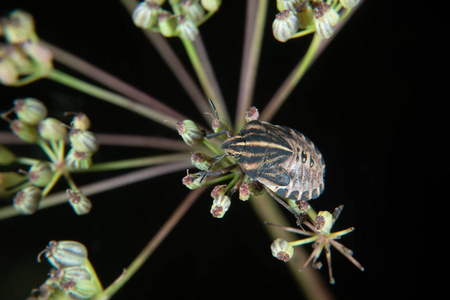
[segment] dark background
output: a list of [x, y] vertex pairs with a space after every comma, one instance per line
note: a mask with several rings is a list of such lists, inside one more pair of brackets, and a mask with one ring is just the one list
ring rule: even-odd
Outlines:
[[[433, 241], [421, 232], [425, 220], [430, 221], [433, 193], [445, 180], [433, 171], [439, 159], [432, 149], [434, 141], [424, 128], [425, 109], [424, 100], [433, 97], [434, 67], [420, 49], [422, 28], [411, 24], [413, 9], [398, 1], [365, 1], [304, 78], [272, 121], [298, 129], [313, 140], [323, 153], [327, 164], [326, 192], [313, 203], [314, 208], [331, 210], [342, 202], [345, 208], [336, 227], [337, 231], [353, 225], [357, 229], [342, 241], [367, 270], [362, 273], [337, 252], [333, 251], [333, 267], [336, 284], [329, 287], [338, 299], [385, 298], [413, 298], [419, 291], [427, 257], [423, 245]], [[216, 220], [210, 216], [210, 196], [204, 195], [141, 269], [113, 299], [130, 299], [130, 294], [145, 300], [155, 296], [162, 299], [201, 298], [224, 299], [235, 296], [258, 298], [272, 296], [301, 298], [284, 265], [271, 257], [269, 246], [271, 242], [248, 204], [235, 201], [224, 219]], [[45, 280], [50, 265], [36, 262], [36, 256], [50, 240], [77, 240], [88, 246], [90, 259], [105, 287], [109, 285], [142, 249], [188, 192], [180, 184], [184, 171], [90, 197], [95, 207], [88, 216], [76, 217], [68, 204], [44, 210], [32, 216], [8, 219], [0, 222], [0, 299], [24, 299]], [[127, 13], [116, 1], [82, 1], [52, 4], [35, 1], [2, 1], [0, 8], [4, 14], [17, 6], [35, 15], [38, 35], [43, 39], [75, 54], [163, 101], [196, 120], [202, 120], [175, 79], [139, 30], [133, 26]], [[22, 88], [0, 87], [0, 111], [8, 110], [14, 98], [31, 96], [45, 101], [52, 116], [62, 118], [63, 111], [85, 111], [91, 118], [94, 132], [131, 133], [176, 137], [176, 133], [152, 122], [47, 80], [42, 80]], [[242, 46], [245, 6], [243, 1], [225, 1], [222, 9], [200, 29], [226, 101], [233, 111], [236, 98]], [[271, 33], [272, 16], [276, 14], [275, 1], [271, 1], [255, 94], [255, 105], [262, 109], [283, 80], [304, 53], [310, 37], [282, 43], [275, 42]], [[95, 157], [96, 162], [122, 158], [125, 150], [104, 147]], [[161, 152], [145, 149], [126, 149], [127, 157], [137, 157]], [[79, 175], [75, 180], [80, 183], [108, 177], [112, 174]], [[171, 39], [171, 43], [186, 62], [179, 39]], [[36, 155], [25, 148], [17, 149], [29, 155]], [[325, 266], [320, 273], [328, 281]], [[7, 130], [7, 124], [0, 122], [0, 129]], [[69, 72], [65, 67], [56, 64], [56, 68]]]

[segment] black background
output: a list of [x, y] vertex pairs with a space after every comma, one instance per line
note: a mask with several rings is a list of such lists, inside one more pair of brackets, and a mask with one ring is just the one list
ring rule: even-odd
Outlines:
[[[335, 229], [353, 226], [357, 229], [342, 240], [366, 269], [362, 273], [337, 252], [333, 251], [333, 269], [337, 283], [329, 288], [338, 299], [353, 299], [387, 297], [413, 298], [418, 292], [427, 261], [423, 245], [433, 241], [420, 231], [423, 221], [432, 219], [432, 192], [445, 182], [433, 169], [440, 160], [432, 149], [434, 141], [424, 130], [425, 100], [433, 96], [434, 68], [420, 49], [423, 28], [411, 23], [413, 10], [401, 1], [365, 1], [296, 88], [272, 122], [296, 128], [312, 139], [324, 155], [327, 165], [325, 193], [313, 203], [314, 208], [331, 210], [341, 203], [346, 206]], [[149, 299], [153, 296], [163, 299], [200, 298], [225, 299], [233, 296], [302, 298], [282, 263], [272, 258], [269, 250], [270, 240], [248, 204], [235, 201], [224, 219], [216, 220], [210, 216], [210, 196], [204, 195], [141, 269], [113, 299]], [[8, 219], [0, 222], [0, 299], [24, 299], [45, 280], [49, 264], [36, 264], [36, 256], [50, 240], [77, 240], [88, 246], [90, 259], [105, 286], [112, 282], [140, 251], [188, 192], [179, 182], [185, 171], [90, 197], [95, 205], [89, 216], [76, 217], [68, 204], [44, 210], [32, 216]], [[4, 13], [17, 6], [35, 15], [38, 35], [43, 39], [73, 53], [161, 100], [196, 120], [202, 120], [175, 79], [139, 30], [133, 26], [125, 9], [115, 1], [80, 1], [47, 4], [41, 1], [2, 1], [0, 8]], [[91, 118], [94, 132], [131, 133], [178, 137], [174, 131], [48, 80], [42, 80], [22, 88], [0, 87], [0, 110], [7, 110], [15, 98], [32, 96], [45, 101], [52, 116], [62, 118], [63, 111], [85, 111]], [[219, 13], [201, 27], [201, 32], [227, 103], [234, 109], [239, 76], [245, 11], [244, 1], [225, 1]], [[257, 81], [254, 104], [261, 109], [304, 53], [310, 37], [278, 44], [271, 35], [272, 16], [276, 14], [275, 1], [271, 1]], [[124, 150], [104, 147], [95, 157], [96, 162], [124, 158]], [[128, 157], [137, 157], [161, 152], [145, 149], [125, 149]], [[76, 177], [78, 183], [108, 177], [112, 174], [96, 174]], [[189, 67], [179, 40], [172, 38], [171, 43]], [[328, 281], [325, 266], [320, 275]], [[56, 64], [56, 68], [71, 73], [64, 67]], [[2, 123], [0, 129], [7, 130], [7, 123]], [[18, 148], [31, 156], [30, 150]], [[420, 171], [424, 164], [427, 172]]]

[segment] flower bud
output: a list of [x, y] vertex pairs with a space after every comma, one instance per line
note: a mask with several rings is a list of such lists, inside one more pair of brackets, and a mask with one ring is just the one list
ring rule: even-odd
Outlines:
[[335, 10], [331, 8], [331, 6], [325, 3], [322, 3], [315, 8], [314, 9], [314, 21], [316, 29], [317, 34], [323, 39], [327, 39], [331, 37], [334, 31], [332, 26], [336, 25], [339, 20], [339, 16]]
[[359, 0], [339, 0], [342, 6], [347, 9], [351, 9], [356, 6], [359, 2]]
[[0, 187], [7, 189], [18, 185], [25, 181], [26, 181], [26, 179], [25, 175], [20, 174], [16, 172], [0, 172]]
[[4, 19], [4, 35], [6, 40], [11, 44], [15, 44], [24, 42], [31, 38], [34, 33], [34, 22], [33, 18], [30, 14], [19, 9], [15, 9], [9, 14], [8, 19]]
[[249, 122], [254, 120], [258, 120], [259, 118], [259, 112], [258, 110], [254, 105], [247, 110], [245, 114], [245, 118], [246, 122]]
[[5, 85], [8, 86], [15, 84], [19, 79], [19, 72], [13, 60], [8, 57], [1, 57], [0, 55], [0, 83]]
[[216, 198], [214, 198], [212, 206], [210, 211], [213, 217], [218, 218], [222, 218], [229, 208], [231, 204], [231, 201], [229, 197], [225, 195], [220, 195]]
[[271, 251], [273, 256], [282, 261], [287, 262], [292, 258], [294, 254], [294, 250], [292, 246], [285, 240], [280, 238], [277, 238], [271, 245]]
[[184, 15], [191, 21], [195, 24], [196, 24], [202, 21], [204, 17], [205, 13], [204, 9], [200, 4], [198, 1], [190, 0], [182, 0], [180, 4], [181, 12]]
[[89, 131], [76, 129], [72, 129], [69, 133], [69, 137], [71, 144], [71, 145], [75, 150], [76, 151], [81, 152], [94, 153], [98, 150], [99, 146], [99, 142], [95, 134]]
[[71, 148], [67, 154], [65, 158], [65, 165], [72, 169], [83, 170], [88, 169], [92, 164], [92, 154], [87, 152], [79, 152], [72, 148]]
[[300, 29], [304, 29], [306, 28], [314, 22], [314, 13], [312, 7], [306, 2], [302, 2], [298, 7], [296, 15], [298, 19]]
[[315, 221], [314, 225], [315, 229], [323, 234], [329, 234], [332, 226], [332, 214], [327, 211], [320, 211], [315, 219]]
[[53, 176], [53, 172], [50, 165], [47, 163], [42, 161], [38, 161], [38, 162], [31, 166], [31, 167], [28, 172], [29, 181], [35, 185], [41, 187], [45, 187], [51, 180]]
[[41, 200], [41, 189], [35, 186], [28, 186], [17, 193], [13, 199], [13, 205], [16, 210], [23, 214], [29, 215], [35, 213], [40, 200]]
[[17, 158], [9, 149], [5, 147], [0, 145], [0, 165], [7, 165], [11, 164], [15, 162]]
[[69, 202], [72, 207], [78, 216], [79, 215], [83, 215], [89, 213], [92, 207], [92, 202], [85, 196], [83, 194], [76, 190], [66, 189], [66, 193], [69, 198]]
[[20, 120], [12, 120], [10, 124], [10, 128], [16, 136], [17, 136], [21, 139], [29, 143], [36, 143], [39, 138], [39, 134], [36, 127], [24, 122]]
[[226, 185], [216, 185], [211, 192], [211, 197], [214, 198], [214, 199], [219, 197], [220, 196], [225, 195], [226, 191]]
[[70, 266], [72, 267], [67, 267], [59, 269], [55, 269], [50, 273], [50, 277], [55, 280], [57, 281], [61, 281], [66, 282], [71, 280], [72, 279], [76, 281], [81, 280], [91, 280], [91, 275], [87, 269], [83, 266]]
[[298, 28], [298, 20], [296, 16], [292, 11], [284, 10], [276, 15], [276, 17], [273, 23], [272, 28], [273, 34], [276, 39], [281, 42], [285, 42], [293, 36], [297, 32]]
[[200, 176], [200, 173], [195, 173], [193, 174], [188, 174], [187, 176], [183, 177], [182, 182], [185, 186], [192, 190], [192, 189], [196, 189], [201, 187], [205, 185], [206, 184], [206, 180], [202, 180], [202, 176]]
[[22, 45], [22, 47], [23, 51], [32, 59], [39, 64], [39, 72], [44, 74], [51, 70], [53, 67], [53, 55], [51, 51], [43, 46], [35, 42], [27, 42]]
[[300, 4], [300, 1], [298, 0], [277, 0], [276, 3], [278, 11], [281, 12], [285, 10], [293, 11], [294, 12], [296, 11], [296, 7]]
[[191, 156], [191, 164], [200, 170], [207, 170], [211, 167], [212, 163], [209, 157], [202, 153], [198, 152], [194, 152]]
[[75, 115], [70, 124], [72, 128], [77, 129], [83, 130], [87, 130], [90, 128], [91, 124], [90, 120], [86, 114], [81, 112], [76, 114]]
[[249, 200], [250, 196], [250, 184], [247, 182], [243, 182], [239, 187], [239, 199], [243, 201], [245, 201]]
[[41, 137], [47, 140], [54, 141], [62, 140], [66, 137], [67, 133], [67, 130], [66, 125], [57, 119], [49, 117], [41, 121], [38, 126], [38, 130]]
[[158, 19], [158, 24], [159, 32], [165, 37], [172, 37], [174, 36], [176, 32], [177, 22], [176, 17], [175, 17], [167, 11], [164, 10], [159, 14]]
[[79, 266], [85, 264], [87, 257], [87, 250], [84, 245], [78, 242], [74, 241], [60, 241], [58, 242], [53, 240], [49, 242], [48, 246], [38, 255], [38, 262], [40, 262], [40, 258], [43, 253], [48, 260], [54, 267], [59, 269], [62, 268], [74, 266]]
[[183, 15], [181, 15], [177, 17], [178, 23], [176, 30], [180, 35], [183, 38], [189, 41], [194, 41], [197, 36], [198, 36], [199, 32], [197, 26]]
[[213, 12], [217, 11], [219, 9], [222, 2], [222, 0], [201, 0], [201, 4], [202, 6], [206, 11]]
[[303, 200], [296, 200], [295, 202], [296, 206], [302, 214], [307, 213], [311, 208], [307, 201]]
[[183, 121], [178, 121], [175, 125], [178, 132], [182, 137], [185, 143], [189, 146], [193, 146], [201, 144], [203, 141], [204, 135], [203, 133], [192, 120], [185, 120]]
[[72, 279], [68, 281], [66, 281], [61, 283], [61, 289], [62, 289], [68, 294], [70, 298], [75, 299], [88, 299], [92, 298], [95, 294], [99, 292], [99, 291], [95, 284], [90, 280], [76, 280]]
[[17, 115], [18, 119], [31, 125], [36, 125], [47, 116], [47, 109], [45, 105], [40, 101], [34, 98], [29, 97], [27, 98], [14, 100], [14, 111]]
[[146, 29], [150, 29], [156, 25], [158, 20], [158, 16], [161, 11], [160, 7], [156, 2], [152, 2], [142, 1], [136, 8], [133, 12], [132, 17], [134, 24], [138, 27]]

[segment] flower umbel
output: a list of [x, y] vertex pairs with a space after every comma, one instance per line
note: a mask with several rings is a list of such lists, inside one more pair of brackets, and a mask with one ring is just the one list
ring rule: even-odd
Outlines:
[[[271, 247], [273, 256], [285, 262], [286, 262], [293, 256], [293, 252], [289, 250], [292, 247], [306, 244], [313, 243], [313, 251], [303, 266], [300, 271], [312, 262], [314, 268], [319, 269], [322, 267], [322, 263], [317, 261], [324, 248], [328, 264], [330, 283], [334, 285], [335, 281], [332, 273], [331, 258], [331, 245], [335, 248], [354, 264], [358, 268], [362, 271], [364, 271], [364, 267], [357, 261], [353, 257], [353, 252], [340, 243], [336, 241], [346, 234], [351, 232], [355, 229], [352, 227], [339, 231], [331, 233], [331, 229], [338, 218], [343, 208], [343, 205], [339, 205], [332, 214], [327, 211], [323, 211], [319, 212], [313, 223], [307, 221], [302, 224], [308, 227], [312, 231], [306, 231], [302, 229], [280, 226], [282, 228], [288, 231], [311, 237], [289, 242], [282, 239], [278, 239], [273, 242]], [[267, 222], [265, 224], [275, 225]]]

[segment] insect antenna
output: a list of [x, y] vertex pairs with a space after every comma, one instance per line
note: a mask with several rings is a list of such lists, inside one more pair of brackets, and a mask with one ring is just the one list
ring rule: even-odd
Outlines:
[[205, 135], [205, 138], [210, 139], [221, 135], [225, 133], [226, 134], [228, 138], [232, 136], [232, 134], [230, 130], [226, 129], [220, 119], [216, 108], [214, 104], [211, 99], [212, 98], [208, 98], [208, 100], [211, 106], [214, 111], [215, 115], [218, 120], [219, 123], [222, 128], [223, 129], [219, 131], [208, 135]]

